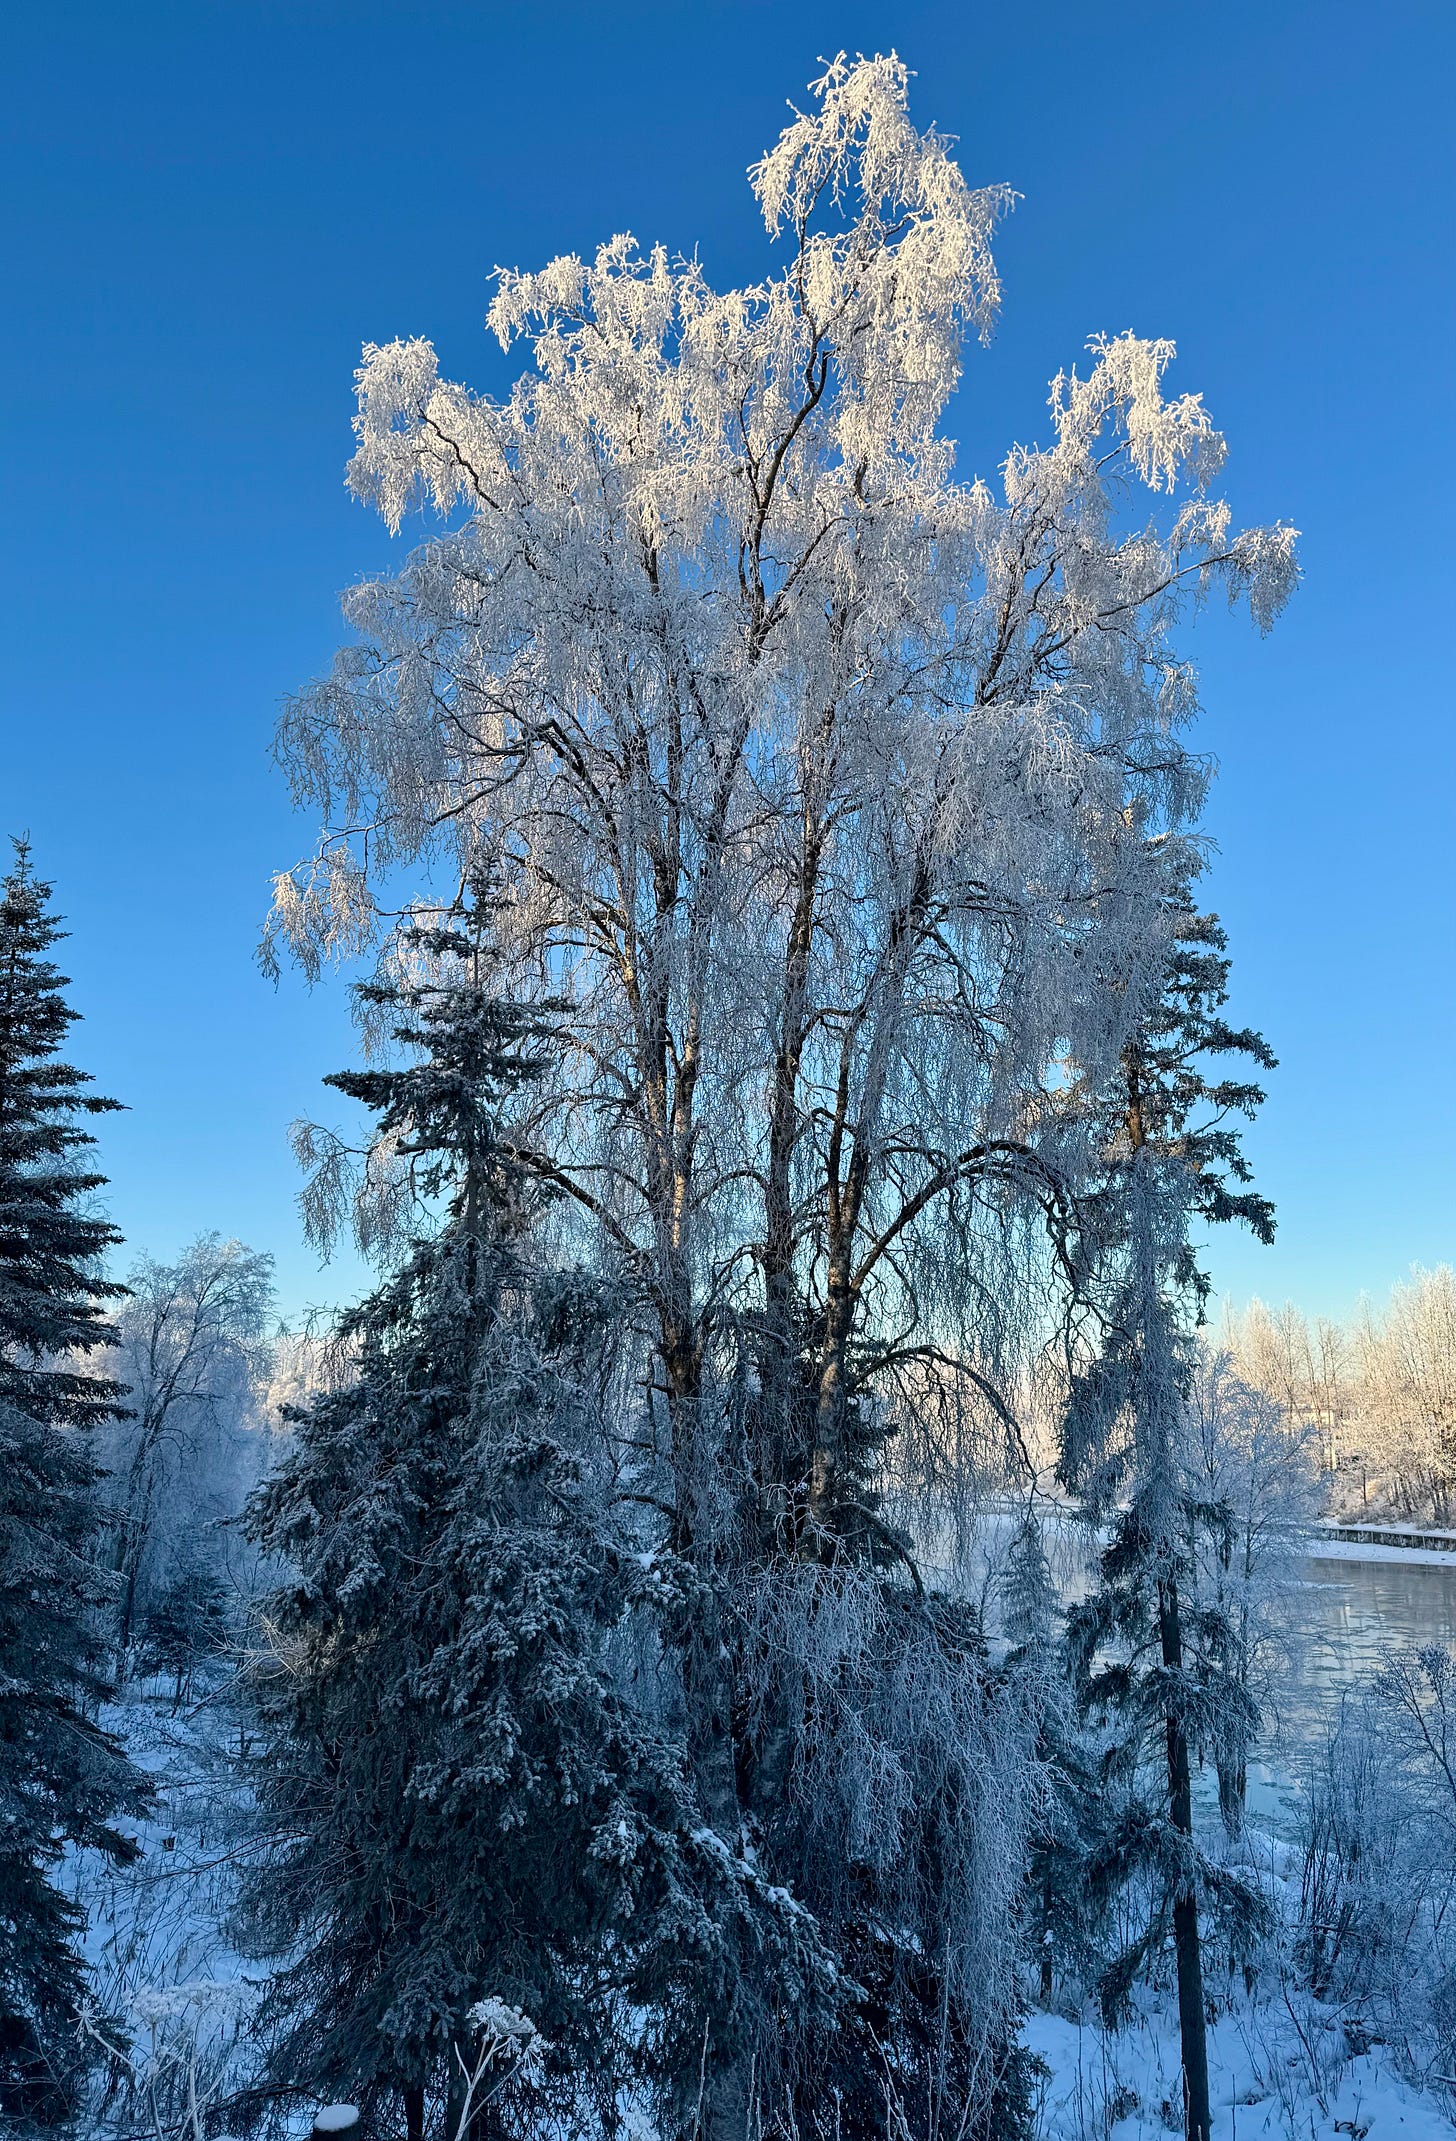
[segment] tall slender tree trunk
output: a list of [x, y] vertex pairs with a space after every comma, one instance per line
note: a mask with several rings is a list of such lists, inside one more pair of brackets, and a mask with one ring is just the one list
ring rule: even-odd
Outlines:
[[406, 2141], [424, 2141], [425, 2127], [425, 2092], [422, 2084], [413, 2084], [405, 2087], [402, 2092], [406, 2134]]
[[[1197, 1899], [1192, 1887], [1185, 1885], [1174, 1900], [1174, 1933], [1187, 2141], [1212, 2141], [1206, 2030]], [[1192, 1837], [1191, 1770], [1187, 1740], [1181, 1719], [1170, 1709], [1166, 1716], [1167, 1765], [1170, 1813], [1174, 1828], [1184, 1837]], [[1159, 1584], [1159, 1625], [1163, 1663], [1170, 1674], [1180, 1675], [1184, 1664], [1177, 1583], [1169, 1576]]]
[[1054, 1948], [1052, 1928], [1052, 1916], [1055, 1898], [1052, 1879], [1049, 1873], [1043, 1882], [1042, 1899], [1042, 1928], [1040, 1940], [1039, 1973], [1039, 1999], [1044, 2010], [1050, 2007], [1054, 1990]]
[[[727, 1850], [737, 1855], [743, 1846], [743, 1815], [734, 1727], [734, 1673], [731, 1649], [732, 1630], [724, 1623], [721, 1589], [725, 1561], [737, 1543], [722, 1529], [730, 1517], [722, 1502], [735, 1483], [725, 1479], [722, 1450], [704, 1445], [700, 1357], [689, 1317], [665, 1322], [661, 1358], [667, 1386], [679, 1497], [674, 1545], [697, 1563], [702, 1580], [682, 1633], [681, 1665], [691, 1767], [704, 1817]], [[741, 2016], [730, 2007], [707, 2014], [696, 2100], [683, 2104], [683, 2134], [691, 2141], [749, 2141], [752, 2062], [740, 2039]], [[752, 1963], [742, 1959], [739, 1974], [745, 1979]]]
[[1227, 1834], [1232, 1841], [1237, 1841], [1242, 1833], [1247, 1797], [1247, 1758], [1241, 1753], [1232, 1757], [1219, 1756], [1217, 1766], [1220, 1813]]

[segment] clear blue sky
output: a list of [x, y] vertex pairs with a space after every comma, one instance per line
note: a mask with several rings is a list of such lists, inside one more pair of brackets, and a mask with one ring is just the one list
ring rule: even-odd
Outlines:
[[78, 1056], [132, 1111], [104, 1126], [114, 1214], [132, 1243], [164, 1254], [211, 1226], [275, 1251], [288, 1305], [329, 1299], [352, 1275], [320, 1271], [298, 1236], [286, 1123], [324, 1105], [317, 1079], [351, 1057], [343, 986], [269, 988], [251, 964], [271, 873], [307, 845], [266, 752], [279, 698], [330, 657], [339, 588], [389, 554], [383, 529], [344, 496], [353, 367], [363, 340], [429, 334], [450, 374], [490, 386], [503, 376], [481, 327], [493, 264], [530, 266], [618, 230], [692, 249], [720, 283], [758, 273], [761, 241], [743, 167], [771, 141], [823, 52], [895, 47], [916, 71], [915, 113], [959, 135], [970, 180], [1008, 180], [1025, 196], [1001, 239], [1006, 305], [994, 349], [973, 357], [952, 420], [965, 468], [992, 469], [1012, 437], [1043, 431], [1045, 381], [1099, 328], [1168, 335], [1232, 444], [1229, 489], [1241, 520], [1288, 517], [1303, 529], [1307, 583], [1271, 642], [1221, 617], [1198, 628], [1208, 710], [1203, 742], [1222, 762], [1208, 823], [1221, 848], [1212, 887], [1235, 948], [1236, 1013], [1262, 1026], [1283, 1060], [1251, 1149], [1281, 1216], [1277, 1247], [1215, 1246], [1219, 1284], [1333, 1312], [1456, 1249], [1452, 1114], [1453, 695], [1442, 620], [1451, 607], [1452, 125], [1456, 14], [1449, 0], [1007, 7], [979, 3], [454, 5], [435, 0], [48, 4], [9, 10], [4, 43], [3, 648], [0, 693], [0, 829], [26, 827], [72, 925]]

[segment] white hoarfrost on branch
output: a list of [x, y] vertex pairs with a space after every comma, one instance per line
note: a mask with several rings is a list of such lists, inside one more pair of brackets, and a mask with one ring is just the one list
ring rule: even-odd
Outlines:
[[[395, 529], [418, 506], [440, 524], [400, 570], [346, 596], [353, 641], [283, 717], [279, 756], [322, 829], [315, 855], [280, 880], [266, 957], [288, 948], [311, 975], [389, 934], [400, 885], [489, 885], [491, 986], [550, 1021], [543, 1065], [501, 1149], [550, 1194], [556, 1241], [614, 1278], [625, 1366], [611, 1462], [653, 1568], [682, 1570], [647, 1647], [716, 1849], [809, 1912], [825, 1937], [794, 1982], [877, 1983], [886, 2043], [935, 2024], [965, 2105], [987, 2102], [1009, 2040], [1015, 1934], [997, 1866], [1017, 1866], [1030, 1804], [984, 1756], [1029, 1775], [1034, 1727], [992, 1693], [973, 1607], [927, 1587], [883, 1500], [901, 1428], [917, 1433], [917, 1477], [955, 1470], [967, 1406], [1016, 1436], [1003, 1373], [1075, 1250], [1069, 1202], [1091, 1159], [1075, 1095], [1110, 1078], [1162, 982], [1207, 772], [1183, 742], [1197, 681], [1173, 642], [1179, 618], [1219, 591], [1267, 627], [1296, 580], [1292, 530], [1237, 531], [1213, 487], [1225, 449], [1198, 397], [1164, 392], [1172, 346], [1126, 334], [1092, 341], [1085, 370], [1053, 385], [1049, 443], [1012, 449], [996, 483], [960, 479], [942, 425], [969, 339], [988, 332], [1000, 293], [990, 244], [1010, 191], [968, 188], [944, 138], [910, 124], [906, 69], [893, 57], [834, 61], [752, 177], [771, 248], [762, 281], [717, 292], [698, 263], [616, 236], [594, 256], [498, 276], [489, 326], [532, 359], [502, 401], [443, 380], [428, 341], [370, 346], [360, 367], [352, 489]], [[881, 2102], [884, 2045], [845, 2029], [791, 2042], [796, 1993], [724, 1932], [720, 1985], [689, 2032], [705, 2133], [742, 2135], [751, 2100]], [[356, 1153], [307, 1131], [319, 1228], [338, 1223]], [[358, 1225], [377, 1247], [401, 1152], [366, 1153]], [[891, 1803], [905, 1851], [891, 1864], [872, 1831]], [[755, 1921], [798, 1969], [779, 1918]]]
[[787, 261], [758, 285], [717, 294], [699, 266], [617, 237], [594, 258], [500, 277], [490, 322], [504, 343], [528, 335], [535, 360], [503, 403], [443, 381], [423, 340], [370, 349], [361, 368], [353, 488], [395, 527], [411, 503], [432, 503], [451, 523], [393, 578], [366, 581], [346, 598], [357, 639], [285, 715], [279, 745], [296, 790], [325, 820], [317, 857], [281, 880], [272, 928], [306, 966], [357, 953], [374, 931], [381, 872], [487, 852], [504, 877], [502, 936], [521, 980], [570, 998], [576, 1013], [557, 1079], [560, 1186], [654, 1285], [719, 1301], [750, 1289], [763, 1252], [790, 1263], [818, 1240], [849, 1269], [840, 1286], [899, 1290], [946, 1204], [976, 1182], [1024, 1176], [1058, 1063], [1115, 1055], [1139, 978], [1161, 954], [1157, 901], [1205, 782], [1177, 734], [1195, 709], [1194, 677], [1169, 642], [1176, 616], [1217, 584], [1266, 624], [1294, 584], [1291, 530], [1231, 534], [1227, 508], [1207, 492], [1224, 450], [1198, 397], [1163, 395], [1171, 345], [1124, 336], [1092, 343], [1090, 370], [1053, 387], [1051, 444], [1010, 453], [999, 488], [956, 481], [938, 424], [959, 375], [963, 334], [987, 328], [998, 292], [988, 244], [1007, 189], [967, 189], [942, 139], [911, 127], [897, 60], [836, 62], [752, 178]]

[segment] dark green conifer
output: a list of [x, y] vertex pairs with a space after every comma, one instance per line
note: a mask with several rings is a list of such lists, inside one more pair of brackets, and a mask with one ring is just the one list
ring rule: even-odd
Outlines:
[[177, 1709], [190, 1689], [198, 1667], [222, 1653], [232, 1633], [224, 1587], [216, 1572], [200, 1554], [185, 1554], [142, 1618], [142, 1639], [138, 1663], [143, 1673], [169, 1674], [173, 1680], [172, 1708]]
[[1067, 1677], [1061, 1602], [1046, 1557], [1041, 1524], [1029, 1508], [1012, 1535], [1001, 1585], [1002, 1625], [1009, 1644], [1005, 1670], [1024, 1685], [1038, 1717], [1036, 1754], [1046, 1786], [1030, 1825], [1024, 1907], [1031, 1950], [1036, 1962], [1039, 1996], [1044, 2007], [1053, 1999], [1058, 1968], [1082, 1982], [1097, 1971], [1098, 1908], [1083, 1878], [1086, 1862], [1097, 1850], [1104, 1826], [1102, 1782], [1097, 1773], [1094, 1745], [1081, 1728], [1073, 1690]]
[[95, 1717], [105, 1686], [97, 1610], [106, 1596], [94, 1562], [97, 1472], [84, 1447], [84, 1431], [120, 1415], [125, 1392], [115, 1381], [86, 1370], [86, 1356], [107, 1343], [106, 1303], [122, 1290], [101, 1276], [100, 1259], [119, 1237], [87, 1204], [104, 1179], [83, 1157], [94, 1140], [81, 1121], [118, 1104], [84, 1090], [90, 1081], [59, 1054], [76, 1015], [61, 995], [67, 982], [46, 955], [62, 933], [49, 910], [50, 887], [34, 876], [24, 841], [0, 887], [0, 2119], [53, 2123], [69, 2110], [76, 2071], [75, 2016], [84, 1982], [76, 1947], [80, 1915], [49, 1878], [67, 1843], [97, 1848], [120, 1861], [135, 1855], [135, 1845], [112, 1824], [144, 1803], [141, 1780]]
[[1267, 1069], [1275, 1060], [1259, 1035], [1230, 1027], [1222, 1014], [1230, 968], [1218, 919], [1196, 913], [1185, 881], [1169, 897], [1164, 985], [1123, 1054], [1118, 1080], [1092, 1100], [1100, 1151], [1101, 1181], [1086, 1206], [1088, 1259], [1099, 1275], [1102, 1343], [1075, 1382], [1067, 1423], [1064, 1476], [1111, 1525], [1096, 1592], [1068, 1616], [1068, 1644], [1084, 1713], [1111, 1724], [1103, 1768], [1106, 1823], [1084, 1857], [1081, 1874], [1088, 1897], [1106, 1902], [1138, 1883], [1148, 1903], [1142, 1931], [1112, 1952], [1102, 1977], [1103, 2005], [1115, 2015], [1139, 1971], [1170, 1935], [1175, 1948], [1188, 2141], [1208, 2141], [1210, 2122], [1200, 1919], [1214, 1922], [1233, 1952], [1247, 1950], [1265, 1914], [1258, 1893], [1207, 1858], [1198, 1845], [1192, 1816], [1192, 1757], [1199, 1744], [1246, 1744], [1258, 1720], [1230, 1663], [1231, 1631], [1196, 1598], [1195, 1541], [1199, 1528], [1226, 1523], [1227, 1514], [1192, 1493], [1184, 1446], [1193, 1336], [1208, 1289], [1189, 1230], [1195, 1221], [1241, 1221], [1265, 1242], [1273, 1237], [1273, 1207], [1255, 1192], [1231, 1115], [1250, 1115], [1264, 1097], [1248, 1080], [1209, 1075], [1209, 1057], [1242, 1055]]
[[[683, 1967], [710, 1982], [732, 1911], [753, 1908], [753, 1869], [731, 1862], [693, 1813], [678, 1755], [625, 1698], [611, 1663], [612, 1636], [638, 1601], [662, 1602], [672, 1563], [635, 1550], [616, 1520], [595, 1460], [587, 1372], [601, 1340], [604, 1306], [590, 1281], [543, 1270], [531, 1247], [535, 1181], [512, 1119], [551, 1039], [546, 1016], [490, 995], [481, 977], [479, 894], [458, 927], [407, 932], [406, 964], [427, 977], [370, 985], [368, 1003], [391, 1017], [405, 1067], [341, 1074], [330, 1082], [365, 1104], [409, 1179], [414, 1235], [390, 1277], [344, 1319], [339, 1335], [349, 1366], [341, 1384], [295, 1416], [296, 1450], [251, 1506], [252, 1535], [297, 1571], [268, 1608], [276, 1645], [258, 1686], [266, 1732], [259, 1787], [281, 1842], [248, 1898], [261, 1940], [293, 1953], [272, 1994], [282, 2078], [361, 2100], [416, 2141], [431, 2116], [456, 2133], [464, 2069], [476, 2059], [475, 2007], [492, 1999], [527, 2015], [546, 2041], [554, 2116], [581, 2091], [610, 2106], [624, 2066], [680, 2072], [692, 2049], [671, 2041]], [[768, 1912], [765, 1954], [799, 1939], [791, 1912]], [[522, 2070], [488, 2112], [494, 2123], [534, 2085]]]

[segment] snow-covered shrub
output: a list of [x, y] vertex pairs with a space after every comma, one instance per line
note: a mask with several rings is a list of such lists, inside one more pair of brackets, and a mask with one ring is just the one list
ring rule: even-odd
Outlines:
[[1316, 1997], [1357, 2002], [1391, 1998], [1405, 1972], [1407, 1954], [1419, 1920], [1425, 1874], [1416, 1857], [1420, 1820], [1379, 1717], [1369, 1701], [1351, 1700], [1304, 1766], [1295, 1833], [1303, 1857], [1293, 1955], [1298, 1974]]
[[114, 2081], [121, 2081], [135, 2130], [161, 2141], [204, 2141], [216, 2129], [209, 2116], [226, 2085], [240, 2035], [256, 1998], [255, 1987], [244, 1981], [204, 1978], [145, 1986], [133, 1995], [123, 2024], [102, 2020], [93, 2009], [82, 2011], [81, 2034], [109, 2061]]
[[1456, 2062], [1456, 1788], [1456, 1654], [1438, 1645], [1389, 1653], [1368, 1687], [1347, 1702], [1337, 1722], [1306, 1767], [1298, 1809], [1300, 1884], [1290, 1952], [1295, 1977], [1316, 1999], [1339, 2006], [1353, 2044], [1389, 2041], [1413, 2078], [1446, 2086]]

